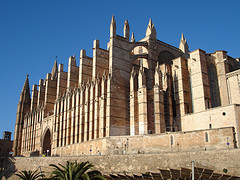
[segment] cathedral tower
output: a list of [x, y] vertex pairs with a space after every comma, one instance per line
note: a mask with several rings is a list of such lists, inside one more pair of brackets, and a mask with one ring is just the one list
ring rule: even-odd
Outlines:
[[13, 148], [14, 152], [14, 156], [20, 155], [21, 153], [22, 132], [23, 126], [24, 117], [30, 109], [31, 103], [30, 92], [28, 75], [27, 75], [22, 91], [20, 95], [20, 99], [18, 104], [17, 111], [16, 120], [14, 138], [14, 143]]

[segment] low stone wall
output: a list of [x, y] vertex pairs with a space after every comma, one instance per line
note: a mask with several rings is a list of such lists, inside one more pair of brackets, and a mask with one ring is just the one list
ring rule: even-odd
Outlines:
[[105, 155], [128, 154], [139, 154], [171, 152], [177, 152], [199, 150], [207, 150], [235, 148], [236, 145], [234, 127], [225, 127], [227, 128], [209, 129], [202, 130], [183, 132], [170, 132], [159, 134], [146, 135], [138, 136], [113, 136], [84, 142], [61, 147], [53, 148], [52, 151], [52, 156], [61, 156], [84, 155]]
[[[66, 161], [89, 161], [95, 165], [95, 168], [99, 170], [104, 173], [123, 173], [125, 172], [130, 174], [134, 173], [157, 172], [160, 167], [165, 169], [170, 168], [178, 169], [182, 167], [191, 168], [191, 161], [194, 160], [197, 167], [212, 169], [216, 172], [223, 173], [222, 171], [224, 168], [228, 170], [228, 174], [240, 176], [240, 149], [230, 149], [228, 150], [213, 150], [199, 151], [179, 152], [175, 152], [152, 154], [141, 154], [119, 155], [99, 155], [89, 156], [85, 155], [72, 157], [73, 156], [63, 157], [17, 157], [9, 159], [7, 163], [5, 163], [6, 170], [9, 174], [14, 171], [29, 170], [35, 170], [41, 168], [41, 170], [49, 173], [52, 170], [48, 167], [50, 163], [56, 164], [60, 163], [64, 165]], [[14, 175], [9, 179], [17, 179]]]

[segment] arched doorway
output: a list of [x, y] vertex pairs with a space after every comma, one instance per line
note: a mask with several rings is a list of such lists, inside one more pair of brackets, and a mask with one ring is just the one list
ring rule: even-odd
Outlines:
[[51, 134], [49, 129], [47, 129], [47, 132], [46, 130], [45, 135], [43, 141], [43, 147], [42, 154], [45, 154], [47, 156], [51, 156]]

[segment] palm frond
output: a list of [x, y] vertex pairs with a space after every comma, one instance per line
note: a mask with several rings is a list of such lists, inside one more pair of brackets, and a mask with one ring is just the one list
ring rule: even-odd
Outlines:
[[95, 170], [90, 171], [90, 170], [93, 166], [93, 164], [88, 162], [89, 161], [78, 163], [77, 161], [73, 162], [71, 162], [67, 161], [65, 165], [59, 164], [58, 165], [50, 164], [51, 167], [53, 167], [53, 172], [52, 170], [51, 177], [52, 179], [69, 180], [89, 180], [93, 179], [100, 180], [105, 180], [105, 179], [99, 171]]
[[34, 171], [34, 172], [30, 170], [27, 171], [25, 170], [17, 173], [16, 172], [16, 177], [17, 175], [20, 179], [25, 180], [35, 180], [39, 178], [40, 177], [44, 177], [44, 174], [39, 173], [41, 172], [36, 172], [39, 170]]

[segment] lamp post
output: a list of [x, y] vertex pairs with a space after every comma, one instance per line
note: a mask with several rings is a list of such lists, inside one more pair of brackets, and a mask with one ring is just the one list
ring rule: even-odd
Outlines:
[[192, 161], [192, 180], [194, 180], [194, 171], [195, 161]]

